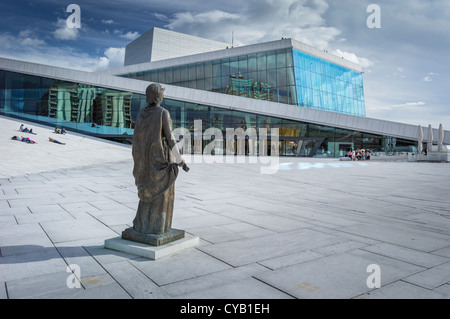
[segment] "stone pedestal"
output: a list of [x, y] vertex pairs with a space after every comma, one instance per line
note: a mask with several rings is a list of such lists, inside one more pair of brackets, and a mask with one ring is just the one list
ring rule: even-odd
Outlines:
[[105, 240], [104, 247], [110, 249], [134, 255], [154, 260], [167, 256], [188, 248], [196, 246], [199, 242], [199, 237], [194, 237], [189, 235], [184, 238], [172, 241], [172, 242], [157, 246], [147, 244], [134, 241], [127, 240], [120, 237], [117, 237]]
[[136, 231], [134, 228], [131, 227], [126, 229], [122, 232], [122, 239], [133, 241], [150, 245], [155, 246], [163, 245], [171, 242], [177, 240], [184, 238], [185, 234], [184, 230], [172, 229], [168, 232], [163, 234], [158, 235], [154, 234], [144, 234]]

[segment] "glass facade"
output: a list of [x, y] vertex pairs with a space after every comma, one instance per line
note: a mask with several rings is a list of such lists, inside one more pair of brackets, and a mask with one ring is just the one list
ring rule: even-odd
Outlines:
[[22, 74], [0, 70], [0, 112], [5, 115], [22, 118], [54, 125], [67, 127], [76, 130], [99, 134], [132, 134], [134, 125], [132, 118], [132, 109], [139, 109], [142, 102], [141, 96], [131, 93], [81, 84]]
[[298, 105], [317, 109], [330, 111], [359, 116], [365, 116], [365, 107], [363, 87], [363, 81], [361, 73], [310, 55], [294, 49], [293, 51], [296, 89], [297, 89]]
[[[88, 134], [112, 138], [131, 138], [136, 117], [140, 108], [145, 107], [145, 95], [104, 88], [0, 70], [0, 114], [66, 128]], [[192, 147], [187, 149], [188, 152], [201, 152], [213, 138], [205, 136], [199, 150], [194, 147], [196, 121], [200, 121], [202, 132], [212, 127], [219, 136], [221, 132], [224, 140], [222, 150], [227, 149], [226, 135], [228, 129], [240, 129], [249, 132], [253, 129], [257, 132], [262, 128], [266, 128], [269, 136], [272, 128], [279, 128], [279, 155], [286, 156], [338, 157], [347, 153], [349, 149], [366, 148], [382, 152], [411, 151], [415, 148], [416, 142], [331, 127], [312, 124], [198, 104], [170, 99], [165, 99], [162, 106], [170, 111], [173, 122], [173, 128], [187, 129], [191, 135]], [[253, 154], [251, 144], [252, 140], [249, 136], [246, 140], [246, 149], [249, 154]]]
[[126, 74], [120, 76], [153, 82], [162, 83], [202, 90], [294, 105], [360, 116], [365, 116], [365, 110], [362, 74], [352, 70], [293, 49], [282, 49], [280, 50], [272, 51], [214, 60]]
[[214, 60], [140, 72], [124, 74], [120, 76], [149, 81], [226, 94], [290, 104], [297, 104], [292, 55], [290, 48], [281, 50]]

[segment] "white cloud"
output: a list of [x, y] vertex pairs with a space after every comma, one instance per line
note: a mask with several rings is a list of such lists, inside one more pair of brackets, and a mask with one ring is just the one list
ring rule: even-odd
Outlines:
[[[324, 50], [331, 52], [330, 42], [345, 43], [346, 39], [340, 39], [341, 31], [334, 27], [328, 26], [324, 16], [330, 8], [326, 0], [250, 0], [244, 2], [240, 5], [232, 7], [228, 12], [221, 10], [206, 10], [202, 12], [194, 12], [186, 11], [178, 12], [169, 17], [170, 21], [164, 27], [177, 31], [224, 42], [231, 43], [231, 35], [234, 34], [234, 44], [238, 46], [276, 40], [282, 38], [292, 38]], [[375, 63], [367, 58], [359, 57], [356, 54], [337, 49], [334, 53], [361, 65], [365, 68], [371, 68]]]
[[[106, 50], [105, 49], [104, 56], [105, 54], [107, 61], [108, 59], [108, 63], [107, 67], [112, 68], [119, 67], [123, 66], [124, 62], [125, 52], [125, 48], [117, 48], [111, 47]], [[102, 68], [102, 65], [100, 65], [99, 68]]]
[[109, 59], [106, 57], [100, 57], [95, 67], [95, 70], [99, 70], [108, 68], [108, 67], [110, 63]]
[[404, 68], [402, 67], [397, 67], [395, 72], [392, 73], [393, 76], [396, 77], [403, 79], [407, 78], [406, 77], [405, 73], [404, 72]]
[[30, 37], [33, 33], [33, 31], [28, 29], [24, 30], [23, 30], [19, 33], [19, 37], [24, 38]]
[[33, 32], [30, 30], [22, 30], [18, 36], [14, 36], [8, 33], [0, 34], [0, 38], [1, 48], [4, 50], [22, 51], [26, 51], [29, 49], [39, 48], [45, 45], [46, 43], [45, 41], [37, 38], [33, 36]]
[[45, 41], [37, 38], [34, 36], [34, 32], [32, 30], [26, 29], [27, 30], [22, 30], [19, 34], [18, 38], [15, 38], [11, 37], [11, 40], [17, 44], [24, 46], [39, 47], [45, 45]]
[[125, 48], [115, 47], [110, 47], [104, 51], [102, 56], [93, 56], [83, 52], [75, 48], [67, 46], [54, 46], [48, 45], [42, 40], [34, 38], [32, 33], [25, 31], [19, 32], [19, 36], [13, 36], [7, 33], [0, 33], [0, 56], [6, 58], [31, 62], [35, 63], [85, 71], [92, 71], [123, 66], [125, 52]]
[[423, 102], [419, 101], [421, 102], [409, 102], [401, 104], [393, 105], [395, 107], [410, 107], [425, 106], [426, 104], [427, 103]]
[[45, 43], [45, 41], [38, 39], [31, 38], [27, 37], [28, 38], [23, 39], [20, 41], [21, 45], [26, 46], [32, 46], [36, 47], [43, 46]]
[[372, 67], [375, 63], [367, 58], [362, 57], [358, 57], [356, 54], [343, 51], [339, 49], [334, 49], [329, 52], [337, 56], [342, 57], [347, 60], [358, 64], [361, 65], [364, 69]]
[[211, 11], [199, 13], [194, 14], [190, 12], [183, 12], [175, 13], [175, 18], [166, 26], [172, 29], [176, 29], [185, 25], [194, 23], [197, 24], [206, 24], [217, 23], [222, 22], [226, 20], [235, 20], [239, 18], [239, 15], [226, 12], [219, 10], [215, 10]]
[[58, 27], [53, 33], [54, 38], [58, 39], [59, 40], [75, 40], [78, 38], [79, 34], [78, 28], [68, 28], [67, 25], [66, 20], [57, 18], [59, 19], [56, 23], [57, 28]]
[[108, 68], [115, 68], [123, 66], [124, 62], [125, 52], [125, 48], [110, 47], [103, 52], [104, 56], [98, 58], [97, 60], [92, 62], [90, 66], [89, 71], [93, 71], [102, 70]]
[[409, 111], [418, 110], [422, 109], [427, 105], [426, 103], [422, 101], [417, 101], [419, 102], [409, 102], [398, 104], [384, 104], [378, 105], [374, 107], [373, 108], [374, 111], [403, 111], [406, 109]]
[[166, 15], [158, 13], [154, 13], [153, 15], [159, 20], [166, 22], [169, 22], [170, 20]]
[[435, 76], [436, 77], [440, 75], [438, 73], [430, 72], [431, 73], [427, 73], [429, 74], [423, 78], [423, 81], [426, 82], [432, 82]]
[[115, 34], [122, 38], [126, 39], [131, 41], [139, 37], [140, 35], [137, 31], [133, 32], [130, 31], [126, 33], [125, 34], [118, 30], [115, 30], [114, 33]]
[[115, 21], [111, 19], [109, 20], [104, 20], [104, 19], [100, 21], [104, 24], [110, 25], [115, 24]]

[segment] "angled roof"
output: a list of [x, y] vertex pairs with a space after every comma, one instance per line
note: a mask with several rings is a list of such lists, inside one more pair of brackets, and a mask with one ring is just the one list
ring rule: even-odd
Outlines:
[[290, 38], [237, 47], [230, 47], [226, 49], [187, 55], [149, 62], [138, 63], [117, 68], [98, 71], [100, 73], [118, 75], [151, 70], [193, 63], [213, 60], [252, 54], [289, 48], [295, 49], [311, 55], [356, 71], [361, 73], [363, 71], [362, 66], [337, 56]]

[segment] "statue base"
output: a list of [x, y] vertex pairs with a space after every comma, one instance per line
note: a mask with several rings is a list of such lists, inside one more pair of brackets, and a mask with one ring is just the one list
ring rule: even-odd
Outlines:
[[138, 232], [138, 231], [131, 227], [126, 229], [122, 233], [122, 239], [133, 241], [149, 245], [156, 246], [164, 245], [176, 240], [184, 238], [185, 234], [184, 230], [172, 229], [168, 232], [159, 235], [155, 234], [146, 234]]
[[199, 237], [195, 237], [187, 234], [187, 236], [181, 239], [173, 241], [165, 245], [155, 246], [137, 242], [124, 239], [118, 236], [114, 238], [106, 239], [104, 245], [105, 248], [113, 250], [124, 253], [146, 258], [153, 260], [157, 260], [164, 257], [177, 253], [186, 249], [194, 247], [199, 244]]

